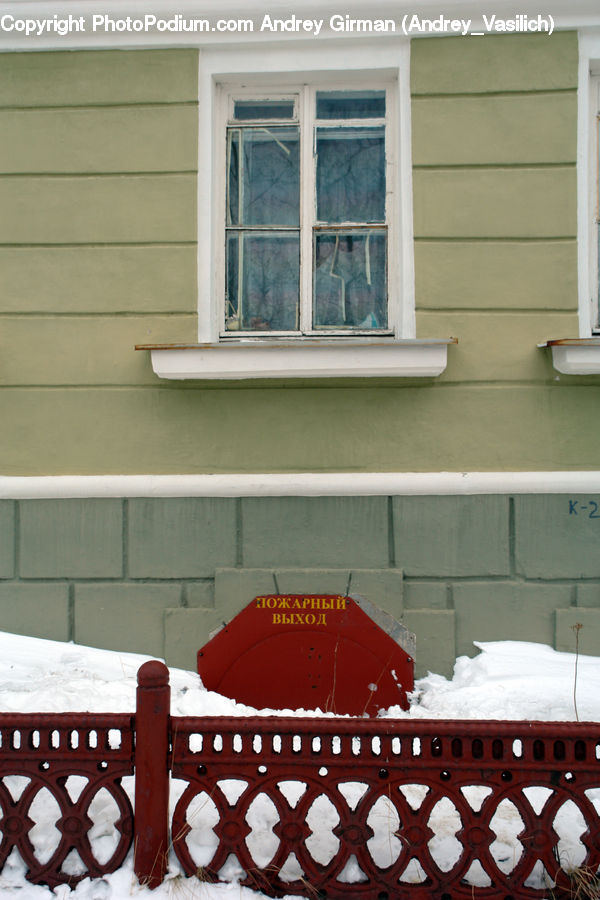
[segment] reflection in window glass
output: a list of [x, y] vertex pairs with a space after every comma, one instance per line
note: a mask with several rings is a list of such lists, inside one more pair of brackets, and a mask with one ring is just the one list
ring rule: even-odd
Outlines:
[[299, 222], [299, 131], [297, 127], [249, 127], [242, 129], [231, 129], [229, 133], [228, 162], [228, 225], [249, 225], [297, 226]]
[[314, 328], [345, 328], [378, 329], [387, 328], [386, 251], [386, 235], [384, 230], [345, 231], [341, 229], [334, 232], [322, 232], [316, 235], [314, 250]]
[[227, 240], [227, 294], [226, 331], [248, 330], [252, 331], [297, 330], [299, 326], [299, 238], [298, 233], [256, 232], [242, 232], [229, 233]]
[[370, 91], [317, 91], [316, 114], [318, 119], [340, 119], [383, 118], [385, 114], [385, 91], [379, 90]]
[[239, 121], [274, 120], [281, 120], [294, 118], [294, 100], [236, 100], [234, 104], [234, 118]]
[[349, 127], [317, 128], [316, 146], [317, 152], [317, 221], [325, 223], [354, 222], [358, 223], [385, 222], [385, 149], [384, 126], [359, 128]]

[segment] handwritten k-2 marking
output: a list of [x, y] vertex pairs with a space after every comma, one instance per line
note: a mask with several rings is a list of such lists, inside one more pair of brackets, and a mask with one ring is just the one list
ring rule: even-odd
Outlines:
[[580, 500], [569, 499], [569, 516], [575, 515], [576, 516], [581, 514], [590, 519], [600, 519], [599, 503], [591, 499], [585, 504]]
[[483, 30], [480, 23], [472, 19], [452, 18], [441, 15], [433, 19], [425, 18], [416, 14], [406, 14], [402, 20], [402, 30], [405, 35], [435, 33], [469, 35], [482, 35], [494, 33], [531, 33], [544, 32], [552, 35], [554, 28], [554, 21], [552, 16], [518, 14], [511, 18], [500, 18], [494, 14], [488, 15], [482, 14]]

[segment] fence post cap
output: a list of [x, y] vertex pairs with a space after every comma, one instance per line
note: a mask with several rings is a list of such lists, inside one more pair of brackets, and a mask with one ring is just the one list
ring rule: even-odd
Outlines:
[[158, 660], [151, 660], [144, 663], [139, 669], [137, 675], [138, 686], [143, 688], [160, 687], [168, 685], [169, 681], [169, 671], [166, 665], [162, 662]]

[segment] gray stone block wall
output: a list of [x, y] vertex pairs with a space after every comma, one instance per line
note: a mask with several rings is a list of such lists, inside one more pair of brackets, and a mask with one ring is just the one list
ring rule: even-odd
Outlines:
[[580, 652], [597, 653], [600, 645], [600, 495], [503, 495], [446, 497], [163, 498], [0, 501], [0, 630], [164, 656], [171, 665], [195, 668], [195, 653], [218, 625], [229, 620], [256, 595], [264, 592], [357, 593], [384, 608], [417, 633], [417, 675], [429, 670], [450, 675], [456, 655], [477, 653], [472, 642], [511, 639], [548, 643], [562, 650], [575, 649], [575, 626], [578, 622]]

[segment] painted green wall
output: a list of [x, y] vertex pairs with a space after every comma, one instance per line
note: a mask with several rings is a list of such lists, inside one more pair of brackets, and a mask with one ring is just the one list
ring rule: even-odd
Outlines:
[[[4, 474], [118, 470], [122, 465], [118, 454], [102, 463], [92, 461], [90, 451], [119, 427], [125, 448], [137, 416], [120, 424], [113, 403], [135, 386], [156, 383], [147, 360], [132, 350], [137, 341], [195, 339], [197, 290], [196, 284], [197, 52], [185, 50], [126, 51], [63, 52], [0, 54], [0, 203], [4, 212], [0, 223], [0, 404], [9, 441], [2, 442], [0, 469]], [[99, 399], [91, 431], [68, 404], [83, 399], [82, 386], [90, 386], [92, 407]], [[22, 467], [12, 453], [29, 457]]]
[[0, 630], [109, 648], [165, 656], [169, 664], [195, 669], [195, 654], [216, 627], [230, 619], [260, 593], [358, 593], [387, 610], [417, 634], [417, 675], [430, 670], [449, 675], [457, 654], [475, 655], [474, 641], [510, 639], [545, 643], [562, 650], [574, 650], [573, 624], [581, 622], [580, 652], [597, 654], [600, 637], [600, 496], [496, 496], [210, 499], [206, 498], [88, 499], [0, 501]]
[[599, 378], [558, 376], [539, 341], [577, 335], [576, 138], [577, 38], [572, 32], [545, 36], [489, 36], [485, 39], [437, 38], [413, 41], [411, 66], [417, 337], [459, 337], [460, 344], [449, 349], [448, 369], [439, 379], [232, 383], [166, 383], [154, 377], [147, 353], [133, 351], [134, 344], [196, 339], [196, 270], [197, 52], [190, 50], [97, 51], [0, 54], [0, 207], [0, 415], [11, 440], [0, 443], [0, 472], [7, 474], [60, 474], [291, 471], [597, 469]]

